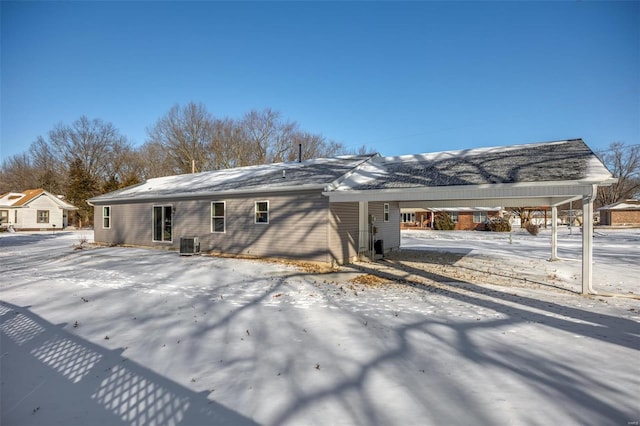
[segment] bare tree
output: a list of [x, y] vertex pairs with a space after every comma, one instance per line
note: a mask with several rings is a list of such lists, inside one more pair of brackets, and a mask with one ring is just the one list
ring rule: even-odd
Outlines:
[[14, 191], [21, 191], [30, 188], [35, 188], [40, 186], [37, 176], [37, 171], [32, 162], [28, 154], [24, 153], [23, 154], [15, 155], [4, 160], [0, 168], [0, 193], [4, 193]]
[[[248, 164], [261, 164], [297, 160], [299, 155], [299, 145], [302, 145], [302, 160], [321, 157], [328, 157], [350, 153], [343, 144], [327, 140], [324, 136], [300, 130], [299, 125], [295, 122], [282, 120], [281, 113], [268, 109], [259, 112], [254, 110], [247, 113], [240, 124], [243, 129], [242, 133], [247, 139], [244, 154], [248, 156]], [[359, 148], [362, 154], [366, 151], [366, 147]], [[246, 149], [251, 150], [246, 153]]]
[[144, 171], [143, 163], [138, 151], [134, 150], [128, 145], [117, 145], [112, 147], [111, 158], [107, 165], [106, 177], [109, 185], [103, 185], [103, 192], [107, 192], [138, 183], [142, 180]]
[[521, 228], [524, 228], [531, 220], [533, 215], [533, 211], [531, 208], [523, 207], [511, 207], [507, 209], [507, 210], [520, 219]]
[[173, 173], [190, 173], [194, 164], [197, 170], [210, 170], [216, 166], [215, 152], [212, 148], [214, 144], [213, 135], [213, 118], [203, 104], [197, 104], [190, 102], [186, 106], [174, 105], [165, 116], [161, 117], [152, 128], [148, 129], [148, 142], [164, 151], [162, 155], [169, 161]]
[[42, 136], [38, 136], [36, 140], [31, 145], [29, 149], [32, 164], [35, 170], [35, 177], [37, 181], [36, 187], [42, 188], [54, 194], [61, 194], [65, 191], [67, 183], [66, 163], [55, 156], [50, 145]]
[[49, 154], [60, 163], [64, 165], [67, 171], [72, 162], [78, 159], [82, 162], [83, 169], [95, 179], [103, 179], [107, 177], [114, 153], [125, 148], [128, 144], [125, 137], [120, 135], [117, 129], [110, 123], [106, 123], [99, 119], [90, 120], [86, 116], [82, 116], [70, 125], [59, 124], [49, 132], [46, 144], [49, 148]]
[[609, 169], [613, 176], [618, 178], [618, 182], [608, 187], [599, 187], [596, 201], [596, 205], [601, 206], [611, 204], [640, 195], [640, 145], [634, 145], [628, 146], [621, 142], [615, 142], [610, 145], [609, 149], [599, 153], [600, 158]]
[[247, 141], [246, 150], [248, 151], [243, 153], [251, 164], [265, 164], [284, 161], [287, 156], [287, 152], [293, 149], [293, 137], [298, 131], [298, 126], [296, 122], [283, 121], [280, 113], [267, 108], [262, 111], [253, 110], [246, 114], [241, 123]]
[[239, 125], [235, 120], [228, 118], [215, 120], [214, 125], [214, 141], [211, 148], [215, 150], [217, 163], [215, 167], [221, 169], [252, 165], [250, 156], [251, 148], [248, 137], [243, 126]]

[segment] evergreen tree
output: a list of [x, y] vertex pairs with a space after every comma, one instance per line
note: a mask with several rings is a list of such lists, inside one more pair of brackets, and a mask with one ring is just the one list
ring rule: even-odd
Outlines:
[[437, 230], [455, 230], [455, 224], [450, 215], [445, 212], [437, 212], [434, 222], [434, 228]]
[[69, 185], [67, 193], [68, 200], [78, 208], [77, 215], [79, 222], [79, 227], [82, 227], [82, 223], [88, 224], [92, 223], [93, 215], [93, 208], [87, 202], [88, 199], [99, 194], [99, 186], [95, 179], [83, 165], [83, 161], [79, 158], [75, 158], [71, 163], [69, 167]]

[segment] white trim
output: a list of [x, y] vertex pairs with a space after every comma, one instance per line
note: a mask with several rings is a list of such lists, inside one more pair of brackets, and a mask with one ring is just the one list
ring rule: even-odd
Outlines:
[[582, 254], [582, 294], [597, 294], [593, 288], [593, 204], [597, 191], [597, 185], [593, 185], [591, 194], [583, 198]]
[[[226, 201], [211, 201], [211, 221], [210, 225], [211, 227], [210, 232], [213, 233], [226, 233], [226, 215], [227, 211], [226, 206]], [[214, 204], [223, 204], [223, 208], [224, 212], [222, 217], [223, 221], [223, 231], [216, 231], [214, 228], [214, 222], [213, 224], [214, 219], [219, 218], [221, 217], [219, 216], [214, 216]]]
[[[152, 204], [152, 242], [157, 243], [164, 243], [171, 244], [173, 243], [174, 229], [175, 215], [174, 208], [173, 204]], [[161, 231], [163, 236], [163, 240], [155, 240], [155, 223], [154, 212], [156, 207], [162, 207], [162, 229]], [[164, 221], [165, 219], [164, 208], [171, 207], [171, 240], [164, 240]]]
[[[267, 200], [259, 200], [254, 202], [254, 224], [264, 225], [269, 224], [270, 220], [270, 210], [269, 201]], [[258, 219], [258, 213], [266, 213], [266, 222], [260, 222], [256, 219]], [[266, 211], [259, 211], [258, 208], [258, 203], [266, 203]]]
[[125, 197], [117, 197], [101, 198], [104, 196], [100, 196], [87, 200], [92, 204], [105, 202], [106, 203], [135, 203], [143, 201], [152, 201], [173, 200], [177, 201], [182, 200], [190, 200], [198, 198], [210, 198], [213, 196], [253, 194], [260, 194], [286, 192], [293, 192], [311, 190], [319, 190], [323, 191], [327, 188], [325, 184], [303, 184], [302, 185], [282, 187], [274, 187], [213, 191], [187, 192], [180, 194], [159, 194], [151, 192], [145, 195], [132, 195]]
[[[100, 207], [102, 207], [102, 228], [105, 229], [111, 229], [112, 214], [112, 210], [111, 205], [105, 205]], [[105, 227], [104, 224], [105, 217], [108, 218], [109, 222], [109, 226]], [[109, 213], [106, 217], [104, 214], [104, 210], [105, 208], [109, 209]]]
[[[500, 199], [511, 198], [515, 199], [522, 198], [528, 198], [551, 197], [558, 198], [557, 202], [562, 203], [566, 199], [590, 194], [593, 183], [581, 183], [566, 181], [558, 181], [558, 182], [499, 184], [466, 185], [430, 187], [359, 190], [352, 190], [323, 192], [324, 196], [329, 196], [331, 202], [362, 201], [414, 201], [461, 200]], [[505, 204], [498, 202], [494, 204]]]

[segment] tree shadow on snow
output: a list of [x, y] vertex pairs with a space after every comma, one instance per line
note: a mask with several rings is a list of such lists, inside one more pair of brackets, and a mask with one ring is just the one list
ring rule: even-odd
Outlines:
[[[394, 262], [385, 262], [395, 273], [381, 274], [379, 269], [374, 266], [369, 268], [360, 264], [360, 269], [368, 273], [382, 275], [394, 280], [403, 279], [410, 285], [416, 285], [426, 291], [439, 292], [453, 299], [490, 309], [519, 318], [519, 320], [544, 324], [562, 330], [633, 349], [640, 350], [640, 339], [637, 322], [614, 316], [607, 315], [543, 300], [492, 289], [452, 276], [425, 271], [422, 269]], [[411, 276], [423, 277], [441, 284], [441, 287], [432, 287], [427, 284], [412, 280]], [[572, 321], [564, 318], [569, 318], [578, 321]], [[560, 288], [566, 291], [571, 290]]]
[[123, 349], [109, 350], [66, 332], [61, 325], [51, 324], [24, 307], [2, 302], [0, 306], [0, 337], [2, 341], [2, 407], [1, 424], [50, 424], [70, 425], [74, 424], [187, 425], [256, 425], [254, 421], [207, 398], [207, 392], [197, 393], [121, 356]]
[[0, 248], [7, 247], [23, 246], [38, 243], [44, 241], [56, 239], [69, 234], [68, 232], [63, 231], [53, 232], [54, 231], [46, 233], [26, 234], [20, 233], [12, 233], [2, 237], [0, 237]]
[[[502, 389], [496, 384], [486, 387], [489, 391], [516, 405], [523, 398], [548, 404], [539, 413], [535, 410], [519, 412], [517, 421], [532, 424], [542, 424], [553, 419], [554, 413], [564, 416], [564, 420], [581, 424], [626, 424], [635, 420], [638, 414], [634, 390], [638, 383], [631, 372], [633, 364], [621, 365], [618, 357], [615, 361], [602, 358], [602, 370], [584, 368], [590, 363], [572, 362], [568, 359], [577, 354], [590, 360], [601, 355], [581, 349], [574, 350], [567, 340], [565, 352], [560, 341], [550, 351], [534, 338], [529, 345], [514, 344], [506, 336], [502, 342], [500, 330], [507, 330], [516, 325], [527, 327], [545, 327], [575, 336], [597, 341], [592, 350], [618, 347], [632, 360], [634, 351], [640, 351], [640, 338], [636, 321], [557, 303], [490, 289], [473, 283], [403, 265], [391, 278], [406, 277], [405, 284], [423, 293], [427, 304], [430, 296], [447, 298], [471, 306], [483, 308], [501, 314], [496, 319], [447, 320], [438, 315], [420, 314], [409, 321], [400, 323], [361, 311], [348, 314], [354, 303], [331, 296], [328, 301], [337, 305], [345, 316], [344, 327], [351, 330], [354, 343], [372, 330], [390, 330], [383, 343], [368, 360], [355, 364], [352, 358], [342, 358], [340, 351], [326, 346], [315, 357], [332, 363], [332, 370], [343, 370], [331, 383], [311, 391], [304, 391], [304, 385], [296, 381], [289, 382], [290, 393], [296, 395], [269, 424], [293, 423], [300, 414], [328, 400], [337, 401], [352, 413], [354, 423], [384, 424], [397, 422], [383, 400], [371, 395], [371, 382], [382, 374], [395, 378], [403, 378], [402, 388], [408, 389], [407, 398], [418, 405], [424, 414], [418, 423], [429, 424], [493, 424], [501, 418], [499, 413], [490, 411], [466, 384], [470, 380], [450, 375], [442, 367], [467, 369], [470, 375], [490, 379], [492, 371], [500, 371], [498, 380], [520, 383], [514, 387], [511, 383]], [[435, 346], [428, 352], [417, 351], [416, 340], [435, 342], [448, 348], [443, 363]], [[478, 333], [493, 332], [498, 344], [488, 346], [478, 341]], [[410, 280], [411, 275], [422, 275], [443, 285], [431, 286]], [[364, 273], [380, 275], [380, 269], [358, 265]], [[445, 365], [453, 353], [457, 358], [455, 367]], [[554, 334], [542, 335], [542, 342], [553, 339]], [[451, 411], [451, 401], [461, 409]], [[406, 367], [416, 372], [407, 376]], [[351, 365], [347, 370], [340, 366], [344, 364]], [[617, 380], [606, 376], [615, 373]], [[308, 344], [316, 349], [320, 344]], [[305, 275], [292, 274], [289, 278]]]

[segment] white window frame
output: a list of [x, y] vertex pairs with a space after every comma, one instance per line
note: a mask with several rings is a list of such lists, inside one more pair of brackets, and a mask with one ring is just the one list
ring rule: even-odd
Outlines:
[[[103, 229], [111, 229], [111, 206], [102, 206], [102, 221]], [[107, 221], [107, 226], [105, 226], [105, 218]], [[107, 209], [107, 213], [105, 216], [105, 209]]]
[[[48, 210], [37, 210], [37, 223], [40, 224], [46, 224], [50, 223], [50, 211]], [[46, 220], [41, 220], [41, 215], [42, 213], [46, 213]]]
[[[257, 224], [269, 224], [270, 217], [269, 201], [267, 200], [261, 200], [259, 201], [255, 201], [254, 208], [254, 223]], [[262, 204], [260, 203], [266, 203], [266, 210], [258, 210], [258, 204]], [[258, 221], [259, 214], [262, 214], [266, 215], [266, 221]]]
[[[226, 202], [224, 201], [212, 201], [211, 204], [211, 233], [226, 233]], [[215, 219], [219, 219], [222, 218], [223, 222], [223, 230], [221, 231], [217, 231], [216, 232], [214, 223]], [[215, 213], [215, 209], [214, 205], [216, 205], [217, 204], [222, 204], [223, 206], [223, 215], [221, 216], [216, 216]]]
[[[485, 223], [488, 219], [488, 213], [484, 211], [474, 211], [473, 214], [473, 223], [478, 224]], [[478, 216], [480, 220], [477, 219]], [[484, 215], [484, 219], [482, 219], [483, 217]]]
[[[174, 206], [170, 204], [166, 204], [162, 205], [152, 205], [152, 241], [160, 243], [173, 243], [174, 227], [175, 215]], [[162, 240], [156, 240], [155, 237], [155, 225], [156, 227], [154, 213], [155, 215], [155, 209], [159, 207], [162, 208], [162, 214], [161, 218], [162, 228]], [[171, 208], [171, 225], [170, 223], [171, 231], [171, 239], [169, 240], [164, 239], [165, 227], [165, 223], [166, 219], [165, 214], [166, 208]]]
[[390, 218], [390, 207], [389, 203], [384, 203], [383, 208], [383, 221], [385, 222], [389, 222]]
[[401, 219], [403, 223], [412, 223], [416, 222], [415, 215], [415, 213], [401, 213]]

